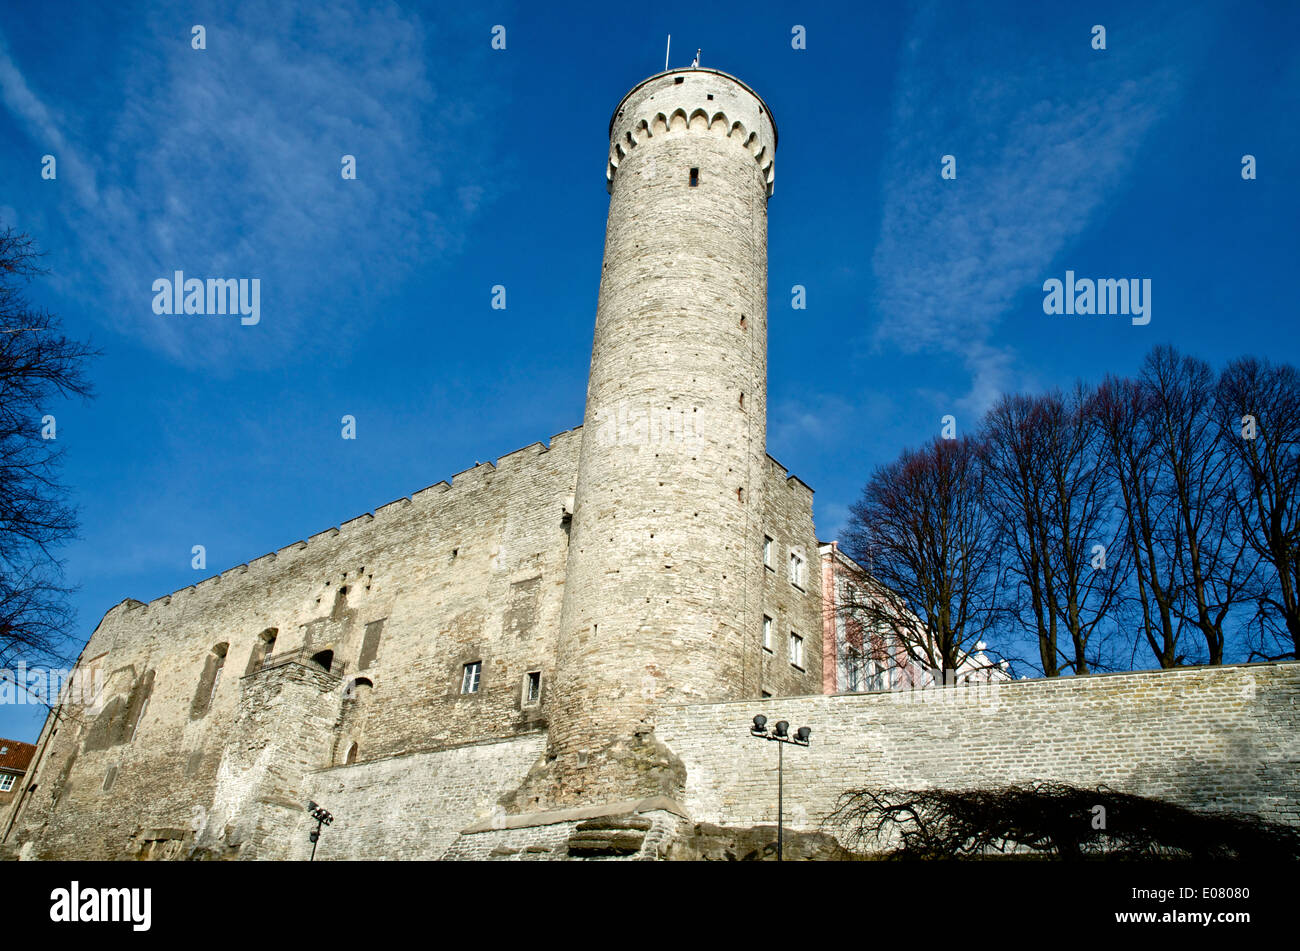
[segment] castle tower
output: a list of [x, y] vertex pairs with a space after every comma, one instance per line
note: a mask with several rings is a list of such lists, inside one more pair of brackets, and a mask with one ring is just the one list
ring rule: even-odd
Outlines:
[[748, 85], [725, 73], [699, 67], [673, 70], [645, 79], [622, 99], [611, 118], [607, 182], [611, 197], [569, 548], [548, 756], [550, 805], [572, 805], [675, 792], [682, 778], [649, 732], [656, 705], [758, 696], [763, 480], [766, 449], [766, 236], [777, 129], [765, 103]]

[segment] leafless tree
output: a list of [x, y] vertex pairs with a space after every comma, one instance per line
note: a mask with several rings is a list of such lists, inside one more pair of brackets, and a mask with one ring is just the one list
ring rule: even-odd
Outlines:
[[63, 335], [58, 320], [46, 310], [31, 306], [24, 291], [28, 282], [42, 270], [31, 238], [8, 227], [0, 230], [0, 661], [6, 668], [19, 657], [40, 662], [63, 660], [72, 615], [56, 549], [76, 532], [76, 514], [59, 479], [61, 455], [56, 439], [43, 438], [43, 419], [61, 398], [90, 395], [91, 388], [84, 375], [84, 363], [95, 351]]
[[937, 439], [919, 450], [906, 450], [899, 459], [876, 470], [853, 508], [845, 538], [845, 551], [868, 571], [875, 585], [849, 608], [873, 636], [901, 647], [913, 663], [933, 671], [955, 671], [998, 621], [998, 584], [1000, 567], [994, 520], [983, 504], [984, 490], [979, 445], [971, 436], [958, 439]]
[[986, 415], [981, 432], [988, 506], [997, 519], [1000, 543], [1007, 549], [1007, 599], [1021, 626], [1037, 639], [1040, 667], [1047, 677], [1067, 671], [1086, 674], [1099, 665], [1101, 655], [1095, 634], [1113, 626], [1112, 611], [1125, 578], [1124, 552], [1111, 484], [1099, 455], [1101, 429], [1092, 392], [1080, 383], [1067, 396], [1055, 391], [1039, 396], [1006, 395]]
[[1294, 366], [1245, 357], [1228, 364], [1218, 381], [1218, 409], [1222, 440], [1234, 478], [1233, 505], [1244, 540], [1263, 563], [1254, 593], [1257, 606], [1256, 620], [1261, 637], [1251, 657], [1300, 658], [1300, 375]]
[[1097, 390], [1096, 409], [1101, 429], [1103, 458], [1108, 473], [1120, 496], [1133, 576], [1129, 598], [1140, 614], [1139, 630], [1160, 666], [1167, 669], [1184, 663], [1182, 607], [1173, 554], [1168, 549], [1163, 527], [1171, 521], [1171, 502], [1159, 491], [1165, 476], [1163, 460], [1156, 451], [1157, 434], [1150, 424], [1153, 414], [1150, 390], [1136, 380], [1108, 376]]
[[844, 792], [821, 826], [857, 854], [897, 859], [976, 859], [1002, 855], [1039, 856], [1063, 860], [1116, 859], [1295, 860], [1300, 857], [1300, 831], [1249, 813], [1205, 812], [1100, 786], [1089, 790], [1062, 782], [1037, 782], [979, 789], [907, 789], [868, 787]]
[[1138, 380], [1108, 378], [1098, 389], [1097, 402], [1106, 467], [1122, 502], [1134, 571], [1132, 599], [1140, 612], [1142, 633], [1161, 667], [1177, 666], [1189, 658], [1188, 635], [1199, 635], [1205, 646], [1203, 658], [1212, 664], [1223, 663], [1226, 625], [1233, 610], [1245, 604], [1256, 561], [1243, 539], [1235, 505], [1234, 474], [1224, 442], [1216, 379], [1208, 364], [1163, 345], [1149, 353]]
[[1233, 471], [1225, 445], [1216, 395], [1217, 378], [1208, 364], [1164, 346], [1151, 351], [1144, 364], [1141, 381], [1150, 394], [1148, 427], [1153, 431], [1155, 452], [1166, 479], [1159, 488], [1174, 519], [1166, 527], [1166, 542], [1183, 595], [1178, 601], [1183, 619], [1198, 630], [1205, 642], [1208, 663], [1221, 665], [1224, 656], [1225, 624], [1231, 611], [1242, 604], [1257, 561], [1242, 537], [1234, 503]]

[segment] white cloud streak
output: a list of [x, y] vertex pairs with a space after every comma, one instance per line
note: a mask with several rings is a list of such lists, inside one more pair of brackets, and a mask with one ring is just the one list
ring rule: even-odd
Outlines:
[[[876, 344], [912, 353], [939, 352], [959, 355], [972, 379], [958, 407], [977, 415], [1006, 390], [1020, 383], [1014, 347], [997, 340], [996, 327], [1020, 294], [1037, 293], [1053, 262], [1101, 216], [1122, 189], [1144, 139], [1176, 100], [1182, 83], [1172, 64], [1184, 60], [1155, 16], [1143, 29], [1129, 29], [1104, 52], [1090, 50], [1087, 25], [1069, 36], [1035, 34], [1018, 25], [983, 20], [979, 33], [953, 29], [938, 6], [921, 7], [904, 46], [884, 175], [882, 227], [873, 262], [878, 287]], [[956, 157], [957, 179], [940, 179], [940, 159], [946, 153]]]
[[[173, 17], [132, 14], [103, 73], [120, 111], [68, 123], [29, 80], [0, 35], [2, 101], [40, 148], [57, 154], [60, 184], [70, 184], [76, 199], [64, 222], [80, 243], [79, 267], [50, 276], [52, 285], [121, 333], [145, 340], [184, 365], [211, 366], [237, 358], [276, 362], [287, 348], [339, 346], [375, 316], [366, 305], [407, 273], [457, 245], [466, 222], [483, 200], [479, 191], [442, 194], [442, 164], [452, 152], [437, 143], [456, 142], [465, 167], [488, 167], [490, 156], [472, 151], [482, 137], [458, 135], [476, 116], [462, 107], [467, 96], [491, 102], [492, 84], [471, 82], [467, 51], [444, 50], [434, 79], [425, 22], [397, 6], [336, 0], [287, 11], [281, 3], [240, 4], [227, 21], [206, 17], [207, 50], [191, 49], [189, 28]], [[255, 329], [228, 322], [158, 317], [151, 312], [152, 281], [179, 269], [191, 277], [259, 277], [262, 282], [262, 323]], [[358, 178], [345, 182], [339, 175], [342, 154], [356, 155]]]

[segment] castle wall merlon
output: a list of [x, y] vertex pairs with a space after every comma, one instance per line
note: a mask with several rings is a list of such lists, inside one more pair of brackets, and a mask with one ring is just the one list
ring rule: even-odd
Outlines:
[[787, 477], [787, 483], [794, 487], [796, 485], [801, 488], [811, 500], [816, 491], [799, 477], [792, 474]]
[[420, 490], [412, 494], [411, 501], [422, 504], [426, 502], [433, 496], [439, 495], [451, 489], [451, 484], [445, 481], [441, 481], [437, 483]]
[[777, 142], [776, 125], [765, 102], [748, 86], [734, 77], [717, 70], [689, 68], [670, 71], [653, 76], [634, 87], [619, 104], [610, 123], [610, 147], [606, 170], [607, 188], [612, 192], [614, 177], [621, 162], [633, 149], [658, 135], [672, 135], [684, 131], [708, 133], [731, 139], [752, 153], [763, 176], [768, 197], [772, 194], [774, 179], [774, 159]]
[[495, 462], [498, 470], [517, 464], [521, 457], [531, 459], [547, 451], [547, 447], [539, 441], [502, 456]]
[[496, 468], [491, 461], [478, 463], [473, 467], [461, 471], [453, 475], [451, 484], [453, 489], [478, 487], [485, 485]]
[[345, 533], [350, 533], [374, 521], [373, 515], [366, 513], [340, 524], [339, 531]]
[[375, 509], [374, 515], [376, 520], [383, 522], [398, 516], [401, 511], [412, 504], [411, 498], [407, 497], [403, 497]]
[[454, 488], [474, 488], [490, 484], [491, 474], [499, 471], [504, 464], [514, 469], [580, 435], [580, 426], [551, 436], [549, 445], [538, 441], [501, 456], [497, 462], [482, 462], [453, 476], [453, 482], [442, 481], [379, 507], [372, 513], [363, 513], [336, 526], [331, 527], [245, 563], [214, 574], [195, 583], [151, 600], [148, 604], [128, 598], [105, 613], [104, 618], [109, 618], [116, 611], [140, 610], [146, 612], [152, 607], [168, 606], [174, 597], [201, 588], [206, 592], [224, 578], [251, 573], [261, 574], [282, 557], [289, 557], [341, 534], [351, 535], [377, 522], [388, 524], [413, 502], [422, 504]]

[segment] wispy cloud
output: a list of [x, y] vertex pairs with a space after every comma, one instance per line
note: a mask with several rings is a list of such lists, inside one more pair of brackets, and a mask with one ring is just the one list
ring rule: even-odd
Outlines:
[[[433, 25], [396, 5], [335, 0], [287, 10], [279, 3], [241, 4], [225, 18], [194, 16], [206, 27], [206, 51], [191, 49], [189, 19], [124, 10], [116, 57], [105, 65], [99, 103], [113, 103], [112, 113], [63, 115], [73, 107], [38, 88], [0, 34], [0, 79], [4, 106], [19, 119], [35, 145], [59, 158], [59, 183], [70, 187], [76, 200], [65, 205], [66, 227], [79, 237], [80, 266], [54, 275], [55, 288], [83, 302], [114, 330], [146, 340], [186, 365], [216, 365], [233, 356], [275, 362], [286, 347], [339, 346], [375, 316], [367, 308], [413, 268], [458, 245], [467, 221], [484, 201], [483, 192], [443, 183], [447, 155], [437, 143], [455, 141], [463, 167], [482, 167], [491, 158], [482, 133], [462, 135], [470, 124], [486, 125], [463, 102], [491, 103], [496, 92], [471, 62], [480, 53], [443, 43], [431, 57]], [[259, 277], [262, 284], [262, 325], [244, 330], [236, 323], [159, 318], [151, 313], [151, 282], [178, 269], [193, 277]], [[339, 175], [342, 154], [356, 156], [358, 179], [344, 182]]]
[[[904, 45], [885, 169], [882, 227], [873, 262], [878, 285], [876, 344], [913, 352], [941, 352], [959, 356], [972, 380], [959, 408], [979, 414], [1005, 389], [1021, 384], [1014, 349], [995, 340], [995, 329], [1018, 295], [1039, 289], [1054, 259], [1096, 221], [1123, 188], [1144, 139], [1177, 99], [1183, 82], [1173, 63], [1186, 62], [1196, 51], [1170, 49], [1179, 37], [1196, 31], [1173, 31], [1165, 14], [1136, 29], [1132, 23], [1104, 52], [1090, 50], [1089, 20], [1066, 36], [981, 17], [978, 32], [954, 29], [945, 9], [931, 4], [920, 8]], [[957, 179], [945, 182], [939, 175], [941, 155], [956, 157]]]

